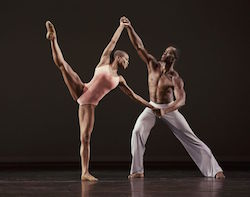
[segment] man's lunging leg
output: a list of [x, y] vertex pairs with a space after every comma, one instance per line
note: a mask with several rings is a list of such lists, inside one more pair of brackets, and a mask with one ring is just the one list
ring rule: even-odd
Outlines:
[[183, 145], [204, 176], [211, 177], [222, 178], [223, 172], [221, 168], [218, 164], [210, 149], [195, 135], [185, 119], [182, 115], [178, 110], [169, 113], [164, 116], [163, 117], [164, 122], [166, 122], [174, 134]]

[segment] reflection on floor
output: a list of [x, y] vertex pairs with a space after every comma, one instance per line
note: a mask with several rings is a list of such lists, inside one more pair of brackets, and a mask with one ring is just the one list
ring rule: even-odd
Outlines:
[[156, 196], [156, 197], [167, 196], [173, 197], [184, 196], [204, 197], [211, 196], [215, 197], [224, 196], [235, 196], [239, 197], [244, 196], [250, 196], [250, 171], [225, 171], [226, 179], [224, 180], [218, 180], [211, 178], [202, 177], [198, 170], [148, 170], [144, 179], [127, 180], [127, 170], [93, 170], [92, 174], [99, 178], [99, 182], [82, 182], [79, 180], [80, 176], [80, 170], [7, 170], [0, 170], [0, 197], [21, 196], [44, 197], [55, 196], [62, 197], [67, 196], [78, 197], [93, 197], [97, 196], [104, 197], [132, 196], [133, 197]]

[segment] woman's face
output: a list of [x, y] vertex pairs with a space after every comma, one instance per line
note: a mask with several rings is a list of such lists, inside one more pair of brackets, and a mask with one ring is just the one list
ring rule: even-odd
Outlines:
[[129, 56], [126, 54], [125, 54], [119, 58], [119, 63], [125, 70], [128, 66], [129, 62]]

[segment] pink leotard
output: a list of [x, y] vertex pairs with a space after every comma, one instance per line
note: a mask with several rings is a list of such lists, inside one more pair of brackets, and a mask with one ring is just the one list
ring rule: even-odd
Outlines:
[[94, 75], [91, 81], [85, 84], [83, 91], [83, 94], [76, 101], [80, 104], [78, 105], [90, 104], [97, 105], [102, 98], [109, 92], [113, 89], [116, 88], [119, 83], [119, 76], [112, 76], [112, 75], [109, 70], [109, 65], [105, 65], [107, 66], [96, 67]]

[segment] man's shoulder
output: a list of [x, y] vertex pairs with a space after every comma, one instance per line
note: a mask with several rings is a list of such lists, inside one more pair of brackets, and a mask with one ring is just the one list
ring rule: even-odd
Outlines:
[[174, 70], [174, 69], [169, 72], [173, 77], [176, 77], [181, 78], [179, 74], [176, 70]]
[[147, 63], [148, 68], [153, 68], [154, 70], [159, 67], [160, 63], [160, 62], [155, 59], [151, 59], [148, 63], [148, 65]]

